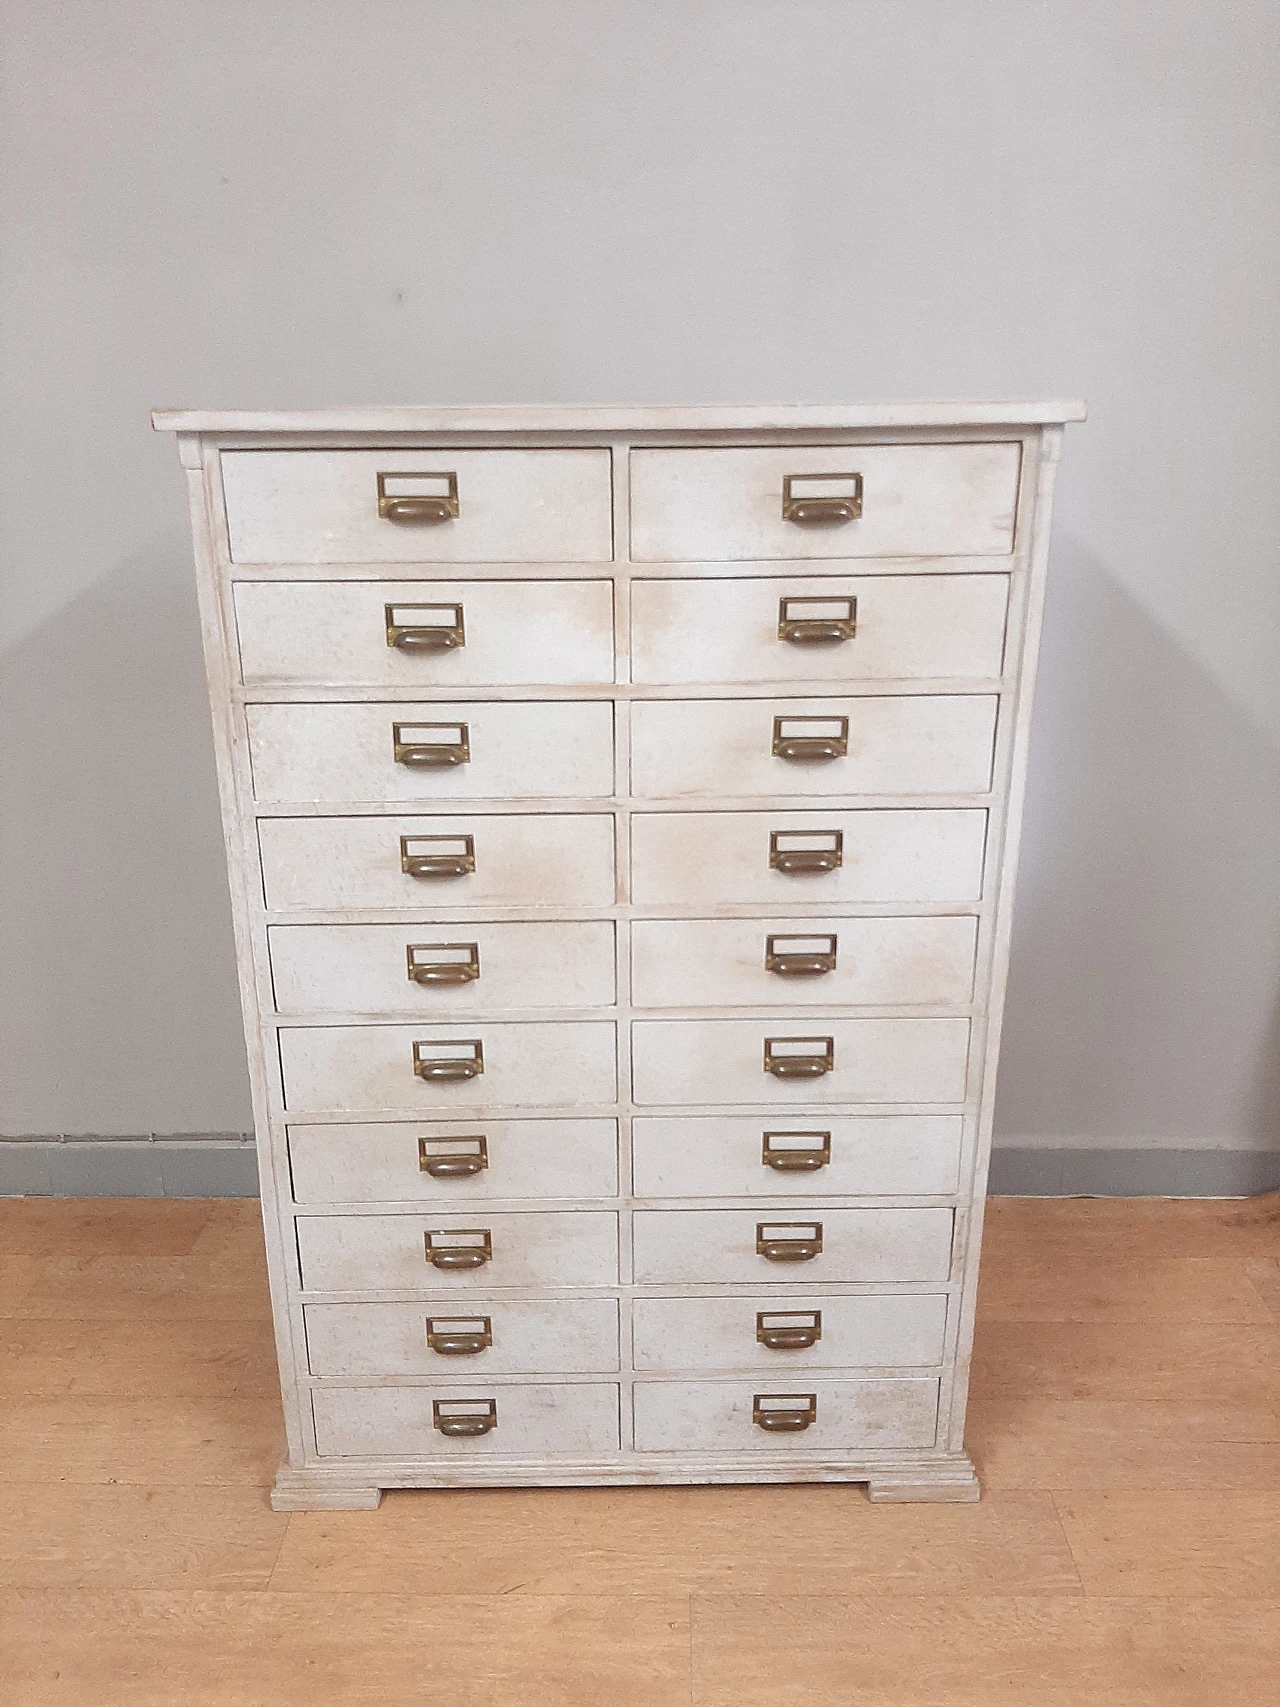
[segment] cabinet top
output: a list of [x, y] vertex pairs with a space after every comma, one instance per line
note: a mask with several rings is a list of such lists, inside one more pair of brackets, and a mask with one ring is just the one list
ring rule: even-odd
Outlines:
[[152, 411], [153, 428], [162, 432], [250, 434], [528, 432], [544, 433], [826, 430], [1057, 425], [1086, 419], [1086, 408], [1081, 400], [914, 401], [836, 405], [760, 404], [668, 406], [536, 405], [354, 407], [301, 410], [207, 410], [164, 408]]

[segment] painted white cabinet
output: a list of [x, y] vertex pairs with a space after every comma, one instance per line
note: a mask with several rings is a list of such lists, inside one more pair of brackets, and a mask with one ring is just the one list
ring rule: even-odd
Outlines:
[[288, 1449], [271, 1498], [278, 1510], [377, 1505], [382, 1488], [736, 1481], [864, 1481], [873, 1499], [976, 1499], [963, 1437], [981, 1215], [1053, 480], [1069, 403], [777, 409], [391, 409], [282, 414], [166, 412], [188, 481], [255, 1106]]

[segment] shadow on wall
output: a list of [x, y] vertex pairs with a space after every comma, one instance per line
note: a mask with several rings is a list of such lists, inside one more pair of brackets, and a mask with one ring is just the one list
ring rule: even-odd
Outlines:
[[996, 1144], [1035, 1141], [1280, 1148], [1280, 755], [1213, 681], [1077, 542], [1060, 534], [1055, 538], [1040, 674], [996, 1116]]
[[5, 731], [4, 920], [3, 1081], [0, 1129], [9, 1134], [245, 1131], [252, 1123], [236, 990], [235, 964], [190, 550], [186, 539], [166, 532], [121, 564], [4, 656], [0, 724]]

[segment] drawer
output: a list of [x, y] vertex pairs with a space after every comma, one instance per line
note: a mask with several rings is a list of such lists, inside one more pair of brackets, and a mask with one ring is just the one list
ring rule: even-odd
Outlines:
[[632, 1024], [634, 1101], [639, 1105], [720, 1104], [806, 1105], [840, 1103], [959, 1103], [965, 1099], [970, 1026], [968, 1018], [792, 1018], [782, 1015], [750, 1020], [643, 1020]]
[[[782, 1295], [760, 1291], [737, 1297], [635, 1298], [633, 1305], [634, 1367], [639, 1371], [758, 1371], [787, 1382], [799, 1370], [827, 1368], [918, 1368], [938, 1365], [943, 1358], [947, 1312], [946, 1294], [845, 1295], [806, 1291], [801, 1286]], [[405, 1308], [399, 1306], [331, 1306], [315, 1308], [359, 1310]]]
[[790, 1288], [838, 1283], [946, 1281], [950, 1274], [953, 1218], [950, 1208], [862, 1208], [828, 1209], [819, 1206], [809, 1210], [643, 1210], [633, 1214], [635, 1284], [769, 1284]]
[[618, 1304], [615, 1298], [530, 1301], [493, 1300], [448, 1298], [439, 1303], [308, 1304], [304, 1310], [310, 1372], [330, 1377], [413, 1376], [484, 1378], [490, 1374], [587, 1373], [615, 1371], [619, 1368]]
[[552, 1008], [606, 1006], [614, 1003], [616, 991], [614, 924], [609, 921], [582, 922], [436, 923], [406, 925], [282, 925], [267, 930], [277, 1010], [292, 1013], [335, 1011], [459, 1016], [499, 1008]]
[[[257, 704], [246, 707], [255, 798], [263, 802], [464, 800], [490, 798], [609, 795], [613, 786], [613, 711], [610, 703], [539, 702], [422, 704]], [[420, 765], [413, 758], [424, 751], [436, 762]]]
[[[496, 1387], [475, 1383], [402, 1387], [316, 1388], [312, 1395], [318, 1453], [322, 1456], [458, 1458], [549, 1457], [597, 1458], [616, 1454], [619, 1449], [619, 1390], [617, 1384], [504, 1385]], [[483, 1429], [484, 1433], [457, 1435], [441, 1432], [440, 1421]]]
[[[374, 1025], [282, 1028], [279, 1037], [285, 1104], [291, 1112], [400, 1111], [421, 1115], [479, 1106], [565, 1105], [615, 1102], [617, 1089], [615, 1028], [612, 1022], [583, 1021], [494, 1023], [475, 1021], [465, 1024]], [[446, 1062], [448, 1077], [429, 1070], [434, 1062]]]
[[266, 905], [270, 909], [346, 910], [435, 907], [518, 906], [533, 911], [542, 906], [610, 906], [615, 898], [614, 818], [609, 814], [557, 815], [470, 815], [427, 817], [265, 818], [257, 822]]
[[613, 1119], [468, 1120], [367, 1124], [290, 1125], [288, 1144], [294, 1199], [301, 1203], [421, 1201], [443, 1209], [490, 1199], [612, 1197], [618, 1192], [617, 1125]]
[[511, 450], [389, 449], [362, 450], [254, 450], [222, 452], [221, 466], [232, 561], [243, 563], [420, 563], [606, 561], [612, 557], [612, 500], [609, 450], [600, 448]]
[[[849, 1452], [861, 1449], [918, 1449], [932, 1446], [936, 1441], [939, 1383], [935, 1378], [868, 1378], [849, 1380], [782, 1379], [765, 1383], [762, 1377], [746, 1382], [638, 1382], [634, 1389], [635, 1447], [642, 1451], [783, 1453], [820, 1450], [845, 1461]], [[768, 1430], [755, 1421], [756, 1413], [780, 1413], [805, 1425], [795, 1432]]]
[[632, 788], [636, 796], [726, 795], [985, 794], [991, 787], [997, 697], [988, 695], [918, 695], [832, 699], [638, 702], [632, 705]]
[[[1008, 442], [940, 445], [792, 445], [766, 448], [638, 449], [630, 455], [631, 556], [636, 561], [732, 561], [879, 557], [1008, 555], [1013, 549], [1021, 446]], [[843, 520], [830, 514], [834, 499], [855, 512]], [[790, 496], [801, 508], [783, 516], [789, 478]]]
[[987, 679], [1001, 676], [1009, 582], [1005, 575], [925, 575], [896, 577], [843, 577], [742, 580], [637, 580], [632, 587], [632, 678], [639, 683], [661, 683], [913, 679]]
[[949, 1195], [958, 1189], [963, 1123], [961, 1116], [843, 1116], [794, 1114], [775, 1119], [639, 1116], [633, 1122], [634, 1193], [640, 1197], [735, 1197], [822, 1196]]
[[883, 1005], [962, 1004], [972, 999], [977, 929], [975, 917], [844, 918], [823, 917], [680, 921], [652, 920], [634, 922], [631, 928], [632, 1002], [635, 1007], [754, 1006], [790, 1007], [820, 1003]]
[[242, 677], [246, 684], [311, 683], [416, 690], [480, 684], [555, 684], [608, 683], [614, 679], [612, 582], [238, 582], [233, 589]]
[[684, 813], [638, 813], [631, 818], [633, 900], [639, 905], [768, 904], [781, 908], [798, 901], [828, 904], [964, 903], [981, 898], [987, 814], [981, 809], [867, 809], [833, 812], [816, 808], [808, 812]]
[[[606, 1211], [485, 1213], [478, 1207], [462, 1214], [333, 1216], [298, 1216], [296, 1224], [302, 1283], [310, 1291], [468, 1291], [481, 1296], [488, 1289], [602, 1285], [618, 1283], [617, 1215]], [[436, 1259], [428, 1260], [428, 1241]]]

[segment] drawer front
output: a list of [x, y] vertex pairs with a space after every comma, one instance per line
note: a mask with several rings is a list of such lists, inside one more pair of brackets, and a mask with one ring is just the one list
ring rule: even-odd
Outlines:
[[615, 899], [614, 821], [612, 815], [471, 815], [424, 817], [260, 818], [258, 830], [266, 904], [270, 909], [348, 910], [367, 909], [497, 906], [609, 906]]
[[612, 582], [238, 582], [233, 588], [242, 675], [245, 684], [310, 683], [417, 690], [480, 684], [575, 684], [612, 682], [614, 675]]
[[[303, 1287], [312, 1291], [363, 1291], [468, 1292], [482, 1297], [487, 1290], [511, 1287], [555, 1287], [617, 1284], [618, 1276], [617, 1217], [612, 1212], [594, 1211], [487, 1214], [478, 1207], [464, 1214], [333, 1216], [298, 1216], [296, 1223]], [[472, 1266], [448, 1266], [459, 1252], [488, 1250], [487, 1259]], [[428, 1261], [428, 1235], [437, 1261]]]
[[[422, 702], [393, 704], [255, 704], [246, 708], [255, 796], [261, 802], [357, 802], [457, 800], [610, 794], [613, 784], [613, 725], [611, 704], [524, 702], [503, 704]], [[410, 762], [410, 755], [425, 749], [442, 762], [425, 765]]]
[[[605, 448], [515, 450], [382, 450], [223, 451], [221, 464], [232, 560], [241, 563], [418, 563], [606, 561], [612, 557], [612, 508], [610, 454]], [[437, 520], [419, 512], [447, 506], [456, 497], [456, 514]]]
[[491, 1374], [586, 1373], [617, 1371], [619, 1367], [618, 1303], [611, 1298], [546, 1301], [468, 1299], [464, 1305], [455, 1296], [438, 1302], [398, 1303], [316, 1304], [304, 1308], [310, 1372], [330, 1377], [413, 1376], [484, 1378]]
[[[635, 1102], [647, 1106], [691, 1104], [756, 1104], [788, 1106], [841, 1103], [960, 1103], [965, 1097], [969, 1032], [968, 1018], [798, 1019], [780, 1015], [758, 1020], [646, 1020], [633, 1023], [633, 1077]], [[799, 1064], [779, 1072], [766, 1070], [767, 1047], [776, 1069], [794, 1058]], [[821, 1074], [807, 1064], [830, 1056], [830, 1065]]]
[[570, 923], [416, 923], [412, 925], [307, 925], [270, 927], [268, 937], [276, 1006], [280, 1012], [309, 1013], [332, 1011], [459, 1016], [499, 1008], [550, 1008], [608, 1006], [616, 994], [614, 926], [610, 921]]
[[603, 1119], [466, 1120], [368, 1124], [290, 1125], [288, 1144], [294, 1198], [301, 1203], [420, 1201], [442, 1209], [494, 1199], [592, 1198], [616, 1196], [618, 1180], [616, 1121]]
[[911, 809], [824, 811], [820, 807], [808, 812], [690, 813], [638, 813], [631, 820], [633, 898], [639, 905], [766, 904], [780, 909], [800, 900], [827, 904], [964, 903], [981, 898], [987, 814], [981, 809]]
[[[851, 1450], [928, 1448], [936, 1441], [939, 1382], [934, 1378], [867, 1378], [851, 1380], [782, 1379], [766, 1382], [763, 1375], [754, 1381], [706, 1382], [643, 1381], [634, 1387], [635, 1446], [639, 1451], [782, 1453], [817, 1450], [845, 1458]], [[768, 1411], [799, 1411], [812, 1418], [800, 1432], [768, 1432], [753, 1419], [762, 1398]]]
[[636, 921], [631, 928], [633, 1005], [638, 1007], [737, 1006], [790, 1007], [820, 1003], [885, 1005], [962, 1004], [972, 999], [977, 923], [974, 917], [841, 918], [823, 917], [690, 921]]
[[633, 1125], [634, 1193], [640, 1197], [791, 1197], [913, 1195], [948, 1195], [958, 1190], [963, 1124], [961, 1116], [822, 1116], [788, 1113], [775, 1119], [637, 1116]]
[[[826, 1209], [816, 1205], [810, 1210], [638, 1210], [632, 1219], [636, 1284], [762, 1284], [788, 1287], [867, 1282], [946, 1281], [950, 1274], [953, 1214], [949, 1208], [882, 1208]], [[764, 1254], [761, 1244], [776, 1255]]]
[[[632, 788], [640, 798], [722, 795], [730, 788], [736, 795], [983, 794], [990, 790], [997, 701], [994, 695], [917, 696], [842, 699], [638, 702], [632, 705]], [[785, 746], [800, 742], [833, 747], [836, 756], [821, 759], [785, 757], [775, 752], [775, 742]]]
[[[613, 1383], [489, 1387], [476, 1383], [382, 1388], [316, 1388], [312, 1395], [318, 1452], [321, 1456], [454, 1458], [551, 1457], [603, 1457], [619, 1451], [619, 1388]], [[442, 1433], [436, 1422], [437, 1403], [446, 1416], [472, 1415], [492, 1418], [494, 1425], [482, 1434], [458, 1437]]]
[[[631, 554], [636, 561], [718, 561], [1009, 554], [1013, 548], [1021, 446], [1008, 442], [941, 445], [833, 445], [732, 449], [639, 449], [630, 456]], [[844, 519], [819, 517], [816, 527], [800, 514], [784, 519], [785, 481], [793, 478], [792, 499], [860, 497], [860, 513]], [[852, 480], [806, 483], [805, 476], [859, 476], [857, 493]]]
[[947, 1309], [946, 1294], [844, 1295], [805, 1291], [802, 1285], [780, 1296], [763, 1290], [732, 1298], [635, 1298], [633, 1305], [634, 1367], [639, 1371], [757, 1371], [785, 1384], [800, 1370], [827, 1368], [921, 1368], [940, 1364], [944, 1350]]
[[[380, 1025], [283, 1028], [279, 1035], [286, 1107], [293, 1113], [358, 1111], [436, 1114], [469, 1107], [598, 1104], [617, 1100], [615, 1024], [589, 1021], [444, 1024], [423, 1021], [411, 1026]], [[470, 1077], [423, 1076], [416, 1066], [440, 1059], [448, 1063], [480, 1061], [484, 1070]]]
[[846, 577], [697, 581], [635, 581], [632, 591], [633, 680], [643, 683], [662, 683], [912, 679], [987, 679], [1001, 676], [1009, 582], [1003, 575]]

